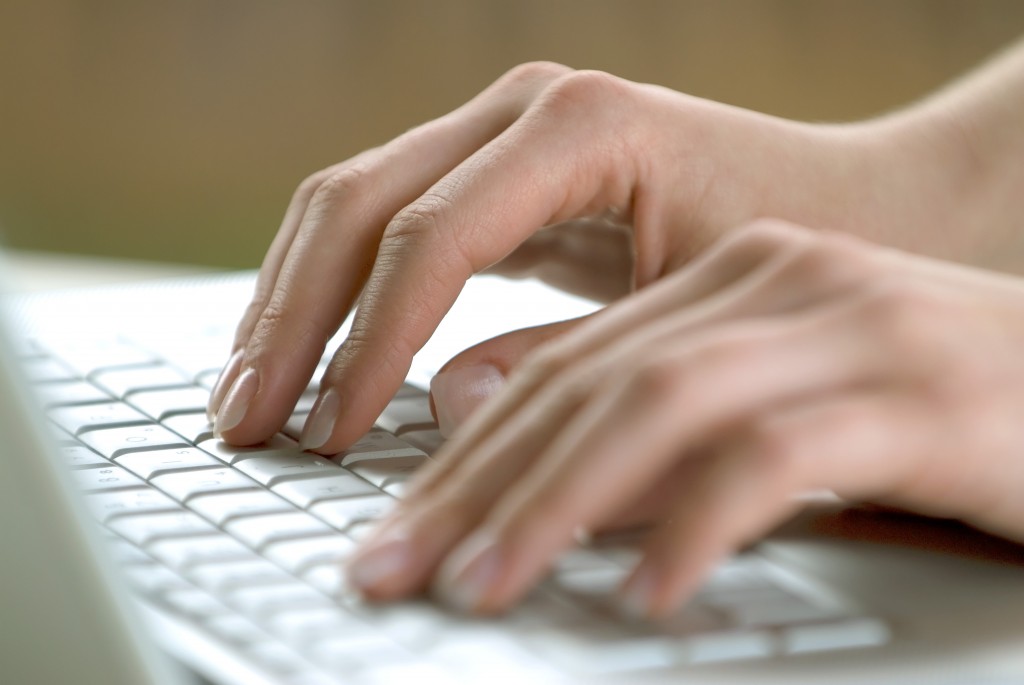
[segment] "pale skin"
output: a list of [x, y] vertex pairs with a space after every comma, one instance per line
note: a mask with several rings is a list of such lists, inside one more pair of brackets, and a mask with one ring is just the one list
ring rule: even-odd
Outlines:
[[614, 302], [593, 317], [508, 334], [461, 353], [434, 380], [433, 402], [450, 440], [413, 483], [407, 498], [356, 555], [349, 568], [352, 583], [371, 600], [397, 599], [433, 586], [448, 600], [469, 611], [492, 613], [513, 605], [583, 529], [650, 523], [642, 559], [621, 591], [630, 611], [652, 616], [668, 613], [685, 600], [715, 563], [792, 514], [802, 491], [827, 488], [852, 501], [876, 501], [964, 522], [1024, 541], [1024, 464], [1018, 427], [1024, 408], [1024, 281], [985, 268], [1024, 273], [1024, 47], [1018, 46], [977, 73], [920, 104], [878, 119], [839, 126], [785, 121], [598, 73], [541, 63], [516, 68], [455, 112], [308, 178], [297, 190], [269, 253], [209, 407], [219, 434], [232, 443], [257, 443], [281, 428], [334, 331], [358, 301], [352, 333], [333, 358], [303, 435], [302, 447], [324, 454], [337, 453], [364, 433], [403, 380], [412, 360], [473, 273], [535, 274], [558, 286]]

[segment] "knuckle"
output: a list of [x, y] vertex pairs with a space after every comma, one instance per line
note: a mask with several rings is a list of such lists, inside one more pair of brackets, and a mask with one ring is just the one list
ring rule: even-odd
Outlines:
[[544, 106], [556, 116], [568, 116], [583, 110], [590, 114], [594, 113], [593, 108], [619, 99], [623, 94], [627, 82], [608, 73], [588, 70], [589, 71], [574, 71], [555, 80], [547, 89], [544, 95]]
[[728, 255], [741, 257], [767, 255], [801, 244], [805, 240], [810, 230], [790, 223], [774, 219], [757, 219], [738, 228], [729, 234], [722, 242], [722, 251]]
[[539, 83], [546, 83], [572, 72], [571, 68], [558, 63], [547, 61], [533, 61], [517, 65], [510, 69], [499, 79], [499, 83], [517, 86], [529, 86]]
[[350, 197], [357, 197], [369, 187], [368, 169], [361, 164], [352, 164], [339, 169], [333, 170], [323, 176], [314, 193], [314, 197], [321, 202], [332, 203]]
[[924, 350], [935, 337], [936, 327], [944, 327], [946, 319], [946, 303], [933, 292], [904, 275], [891, 275], [872, 284], [865, 300], [863, 313], [867, 324], [882, 335], [890, 344], [902, 349], [915, 350]]
[[855, 282], [862, 283], [871, 275], [872, 261], [869, 254], [862, 244], [836, 234], [817, 234], [790, 266], [791, 272], [801, 281], [825, 285]]
[[658, 402], [671, 396], [685, 391], [690, 382], [690, 377], [684, 364], [679, 359], [661, 358], [647, 360], [631, 371], [627, 382], [628, 386], [628, 396], [649, 402]]

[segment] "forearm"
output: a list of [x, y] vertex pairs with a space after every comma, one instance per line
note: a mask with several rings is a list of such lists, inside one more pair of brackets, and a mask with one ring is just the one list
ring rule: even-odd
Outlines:
[[986, 267], [1024, 273], [1024, 40], [975, 71], [914, 106], [878, 121], [894, 133], [890, 140], [901, 139], [919, 161], [915, 176], [906, 182], [925, 184], [926, 190], [910, 201], [928, 218], [911, 233], [911, 239], [921, 243], [910, 247]]

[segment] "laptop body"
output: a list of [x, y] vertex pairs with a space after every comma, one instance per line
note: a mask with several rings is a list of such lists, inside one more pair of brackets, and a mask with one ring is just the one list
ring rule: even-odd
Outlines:
[[[502, 627], [468, 621], [442, 641], [445, 653], [454, 681], [543, 682], [832, 683], [1024, 683], [1024, 556], [1019, 548], [954, 524], [860, 511], [822, 511], [803, 516], [757, 547], [759, 555], [785, 572], [797, 574], [885, 630], [873, 644], [854, 649], [828, 649], [622, 671], [583, 672], [559, 668], [559, 654], [572, 654], [574, 637], [537, 626], [531, 629], [538, 649], [553, 660], [539, 664], [530, 654], [506, 651], [497, 637]], [[104, 537], [92, 527], [54, 452], [52, 431], [41, 411], [33, 409], [9, 344], [4, 349], [0, 391], [8, 465], [19, 476], [0, 485], [0, 520], [18, 522], [4, 535], [5, 557], [18, 562], [3, 565], [4, 647], [0, 676], [2, 682], [175, 683], [184, 676], [170, 664], [177, 661], [217, 683], [304, 682], [298, 678], [279, 678], [239, 656], [238, 651], [153, 603], [132, 601]], [[72, 355], [90, 340], [128, 340], [143, 347], [173, 348], [179, 364], [199, 368], [224, 351], [236, 318], [251, 289], [252, 275], [248, 274], [130, 287], [102, 288], [22, 298], [14, 302], [6, 337], [24, 333], [44, 346]], [[421, 384], [452, 354], [474, 342], [512, 328], [578, 315], [594, 306], [537, 286], [484, 279], [474, 283], [429, 346], [418, 356], [411, 380]], [[399, 682], [401, 670], [385, 671], [380, 682]], [[331, 682], [350, 682], [344, 670], [327, 674]], [[424, 666], [421, 681], [445, 676]], [[620, 657], [649, 658], [636, 650]]]

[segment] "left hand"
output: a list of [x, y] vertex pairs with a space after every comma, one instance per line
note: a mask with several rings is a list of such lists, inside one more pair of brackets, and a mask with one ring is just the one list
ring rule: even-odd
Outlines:
[[694, 263], [610, 307], [538, 349], [514, 370], [505, 388], [463, 424], [428, 469], [416, 477], [403, 503], [356, 555], [349, 569], [351, 582], [371, 599], [395, 599], [433, 585], [454, 603], [472, 612], [493, 613], [513, 605], [547, 570], [557, 554], [573, 544], [575, 532], [641, 519], [653, 523], [641, 560], [623, 588], [624, 601], [635, 612], [656, 617], [674, 611], [721, 558], [767, 532], [797, 509], [795, 494], [826, 488], [851, 501], [870, 500], [927, 514], [954, 518], [1024, 541], [1024, 447], [1024, 281], [903, 253], [838, 234], [817, 232], [768, 220], [734, 232]]

